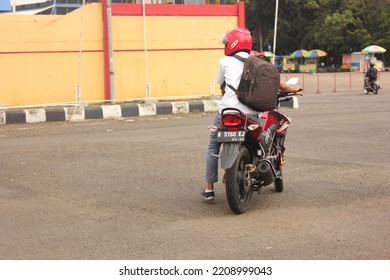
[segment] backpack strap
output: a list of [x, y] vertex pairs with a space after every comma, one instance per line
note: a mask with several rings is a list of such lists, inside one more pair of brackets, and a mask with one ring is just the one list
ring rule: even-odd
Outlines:
[[[237, 55], [234, 55], [235, 58], [243, 62], [247, 61], [245, 60], [247, 59]], [[237, 89], [236, 89], [232, 86], [228, 84], [224, 81], [223, 85], [224, 84], [225, 84], [236, 93], [237, 91]]]
[[234, 55], [234, 57], [243, 62], [247, 61], [245, 60], [247, 59], [237, 55]]
[[231, 85], [226, 83], [226, 85], [236, 93], [237, 91], [237, 89], [236, 89], [232, 86]]
[[226, 94], [225, 93], [225, 86], [227, 86], [233, 90], [235, 92], [237, 92], [237, 89], [236, 89], [232, 86], [228, 84], [224, 81], [221, 85], [220, 87], [222, 95]]

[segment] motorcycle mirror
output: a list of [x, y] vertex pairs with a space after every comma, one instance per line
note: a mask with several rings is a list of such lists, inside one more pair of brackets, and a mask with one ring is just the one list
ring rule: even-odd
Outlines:
[[285, 82], [290, 85], [294, 85], [298, 84], [298, 77], [293, 77], [289, 79]]

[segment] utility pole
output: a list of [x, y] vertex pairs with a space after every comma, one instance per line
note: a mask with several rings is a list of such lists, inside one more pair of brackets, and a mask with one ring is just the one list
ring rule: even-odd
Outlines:
[[112, 102], [110, 103], [115, 103], [115, 96], [114, 77], [114, 62], [113, 57], [112, 38], [112, 17], [111, 0], [106, 0], [107, 2], [107, 20], [108, 18], [107, 25], [108, 29], [108, 33], [109, 61], [110, 81], [110, 86], [111, 98]]
[[151, 90], [149, 78], [148, 56], [147, 39], [147, 34], [146, 15], [145, 0], [142, 0], [143, 21], [144, 33], [144, 51], [145, 65], [146, 85], [146, 98], [151, 98]]

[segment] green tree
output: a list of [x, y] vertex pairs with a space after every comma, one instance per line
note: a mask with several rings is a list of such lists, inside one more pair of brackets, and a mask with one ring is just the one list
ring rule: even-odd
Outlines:
[[[390, 0], [279, 0], [276, 54], [288, 54], [295, 50], [303, 48], [308, 49], [320, 48], [328, 51], [329, 55], [337, 56], [343, 53], [349, 53], [353, 51], [359, 51], [367, 45], [375, 44], [380, 45], [390, 50]], [[273, 43], [275, 8], [276, 0], [258, 0], [254, 1], [246, 0], [246, 22], [254, 37], [255, 48], [261, 51], [265, 49], [267, 45]]]
[[275, 5], [274, 1], [262, 0], [251, 1], [249, 0], [245, 0], [246, 6], [246, 23], [248, 28], [252, 33], [254, 41], [254, 48], [260, 51], [267, 50], [265, 45], [267, 44], [266, 39], [269, 35], [273, 29], [274, 23]]

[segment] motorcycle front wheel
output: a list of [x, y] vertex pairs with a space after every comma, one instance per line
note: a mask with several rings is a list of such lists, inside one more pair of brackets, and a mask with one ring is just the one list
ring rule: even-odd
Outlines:
[[[274, 187], [276, 192], [282, 192], [284, 188], [283, 180], [282, 171], [280, 164], [280, 159], [281, 161], [280, 157], [279, 160], [276, 164], [275, 168], [277, 172], [277, 176], [274, 181]], [[276, 144], [273, 144], [272, 147], [270, 154], [272, 156], [277, 156], [280, 150]]]
[[245, 213], [248, 210], [252, 195], [253, 191], [252, 187], [247, 185], [245, 178], [245, 165], [252, 163], [252, 158], [251, 154], [248, 149], [244, 146], [240, 146], [239, 155], [234, 163], [231, 168], [225, 170], [225, 175], [226, 193], [229, 206], [234, 213], [239, 214]]
[[373, 83], [372, 88], [372, 92], [375, 94], [379, 93], [378, 92], [378, 85], [375, 83]]

